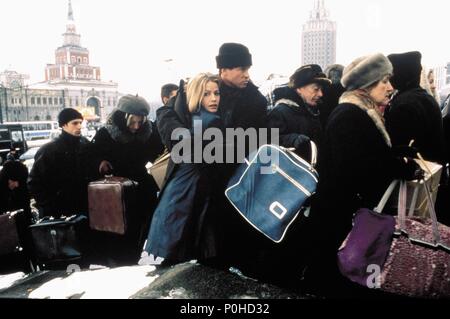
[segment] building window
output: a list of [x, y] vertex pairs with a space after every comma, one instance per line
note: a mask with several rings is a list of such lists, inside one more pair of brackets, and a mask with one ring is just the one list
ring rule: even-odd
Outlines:
[[[57, 105], [58, 103], [58, 99], [56, 98], [54, 98], [54, 104]], [[62, 103], [61, 102], [61, 104], [62, 104]]]
[[35, 103], [35, 98], [33, 97], [31, 97], [31, 105], [34, 105]]
[[43, 105], [47, 105], [47, 99], [45, 96], [43, 99]]
[[48, 99], [49, 105], [53, 105], [53, 99], [51, 98]]
[[37, 99], [37, 105], [41, 105], [41, 99], [39, 96]]
[[63, 105], [63, 99], [61, 98], [58, 100], [60, 101], [60, 105]]

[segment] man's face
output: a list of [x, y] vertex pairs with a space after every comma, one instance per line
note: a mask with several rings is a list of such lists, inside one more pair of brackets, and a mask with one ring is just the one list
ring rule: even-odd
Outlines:
[[246, 67], [236, 67], [231, 69], [225, 68], [221, 69], [220, 76], [226, 85], [233, 87], [242, 89], [246, 87], [247, 86], [250, 79], [249, 72], [248, 73], [250, 66]]
[[296, 89], [297, 94], [298, 94], [302, 97], [306, 104], [307, 104], [314, 107], [317, 106], [322, 96], [323, 96], [322, 87], [321, 85], [314, 83]]
[[67, 123], [62, 126], [62, 129], [69, 134], [75, 136], [81, 136], [81, 132], [82, 124], [83, 120], [79, 119], [75, 119]]

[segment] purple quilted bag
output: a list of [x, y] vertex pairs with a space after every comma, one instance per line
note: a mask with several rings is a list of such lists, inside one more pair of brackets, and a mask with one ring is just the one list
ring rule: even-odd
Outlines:
[[415, 217], [406, 217], [406, 184], [402, 181], [400, 185], [398, 216], [395, 218], [381, 213], [398, 180], [394, 181], [388, 188], [379, 204], [373, 211], [366, 209], [360, 209], [355, 215], [353, 227], [338, 253], [338, 265], [342, 274], [349, 279], [361, 285], [372, 288], [380, 288], [384, 291], [400, 295], [423, 298], [450, 298], [450, 228], [438, 223], [430, 193], [426, 185], [430, 215], [431, 219], [422, 219]]

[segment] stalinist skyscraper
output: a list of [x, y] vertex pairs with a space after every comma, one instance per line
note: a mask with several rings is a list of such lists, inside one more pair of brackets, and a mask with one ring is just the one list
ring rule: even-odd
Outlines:
[[303, 25], [302, 38], [302, 65], [307, 64], [319, 64], [323, 69], [332, 64], [336, 63], [336, 22], [330, 20], [328, 11], [325, 7], [324, 0], [315, 0], [313, 10], [311, 11], [309, 20]]

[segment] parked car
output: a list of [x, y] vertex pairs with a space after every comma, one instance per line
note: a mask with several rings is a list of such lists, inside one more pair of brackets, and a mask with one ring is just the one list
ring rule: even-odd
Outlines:
[[40, 147], [33, 147], [19, 157], [20, 161], [28, 168], [28, 171], [31, 171], [32, 167], [34, 163], [34, 158], [36, 154]]

